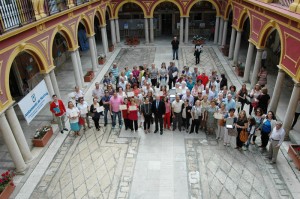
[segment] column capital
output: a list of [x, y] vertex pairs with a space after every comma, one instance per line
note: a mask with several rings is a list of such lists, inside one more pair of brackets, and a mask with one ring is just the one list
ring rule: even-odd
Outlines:
[[89, 38], [94, 36], [95, 34], [93, 31], [91, 34], [87, 34], [88, 39]]
[[262, 48], [256, 47], [258, 52], [263, 52], [265, 50]]
[[99, 28], [106, 28], [107, 24], [103, 24], [99, 26], [101, 27]]
[[[4, 113], [2, 113], [1, 115], [0, 113], [0, 118], [6, 117]], [[6, 108], [6, 110], [7, 110], [7, 109]]]
[[298, 80], [293, 79], [294, 84], [294, 88], [295, 87], [299, 88], [300, 86], [300, 82], [296, 81]]

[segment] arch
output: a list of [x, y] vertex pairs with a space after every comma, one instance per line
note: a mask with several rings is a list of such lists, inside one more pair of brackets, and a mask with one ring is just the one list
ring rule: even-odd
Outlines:
[[59, 26], [55, 28], [53, 32], [49, 42], [50, 42], [49, 49], [50, 47], [50, 58], [52, 66], [53, 64], [53, 59], [52, 61], [53, 56], [52, 51], [53, 47], [54, 39], [56, 35], [56, 34], [60, 34], [64, 37], [67, 42], [68, 48], [69, 50], [73, 50], [77, 49], [78, 46], [73, 42], [75, 41], [74, 39], [71, 32], [65, 26], [61, 25], [59, 25]]
[[237, 23], [237, 30], [242, 30], [245, 22], [247, 19], [248, 18], [250, 22], [250, 26], [250, 30], [252, 30], [252, 26], [251, 25], [252, 25], [250, 16], [249, 10], [244, 8], [240, 15], [239, 19]]
[[92, 26], [86, 15], [82, 14], [77, 22], [76, 26], [77, 28], [75, 29], [76, 31], [75, 37], [77, 38], [78, 30], [77, 32], [80, 23], [82, 23], [84, 26], [88, 35], [90, 35], [94, 33], [94, 29], [93, 31]]
[[[105, 12], [105, 16], [106, 14], [106, 10], [109, 14], [109, 19], [113, 18], [113, 10], [111, 6], [111, 4], [107, 4], [106, 7]], [[106, 17], [107, 16], [103, 17], [106, 18]]]
[[[271, 20], [266, 24], [265, 25], [262, 29], [260, 34], [259, 35], [258, 42], [258, 46], [259, 48], [263, 48], [265, 47], [268, 36], [276, 29], [279, 35], [280, 41], [281, 46], [280, 44], [281, 52], [282, 52], [283, 52], [283, 39], [281, 30], [279, 26], [275, 21]], [[280, 58], [279, 64], [280, 62], [281, 64], [282, 55], [283, 54], [281, 53]]]
[[178, 8], [180, 12], [180, 16], [183, 16], [183, 10], [181, 6], [177, 1], [167, 0], [159, 0], [155, 2], [152, 7], [150, 13], [150, 17], [153, 17], [154, 12], [156, 7], [161, 3], [166, 2], [170, 2], [176, 5]]
[[[216, 11], [217, 14], [215, 15], [220, 16], [220, 9], [216, 2], [212, 0], [204, 0], [209, 2], [215, 7]], [[187, 12], [185, 12], [189, 14], [187, 15], [189, 15], [191, 8], [197, 3], [201, 1], [204, 1], [202, 0], [195, 0], [197, 1], [193, 1], [189, 6], [187, 9]]]
[[228, 3], [225, 9], [224, 14], [224, 19], [228, 19], [231, 12], [233, 13], [232, 4]]
[[147, 13], [147, 12], [144, 6], [139, 1], [133, 0], [124, 0], [119, 4], [118, 4], [115, 10], [114, 17], [115, 18], [117, 19], [118, 17], [119, 10], [124, 4], [129, 3], [133, 3], [137, 4], [142, 10], [145, 17]]
[[18, 55], [22, 52], [26, 52], [30, 54], [34, 59], [38, 65], [40, 72], [44, 72], [43, 73], [47, 72], [48, 65], [47, 60], [41, 52], [41, 51], [39, 48], [32, 44], [28, 43], [23, 43], [18, 46], [13, 50], [8, 59], [6, 64], [5, 79], [5, 87], [8, 101], [10, 101], [13, 99], [12, 98], [9, 86], [9, 79], [10, 73], [12, 66], [13, 62]]
[[94, 18], [97, 17], [99, 21], [100, 25], [105, 25], [105, 21], [103, 19], [103, 14], [101, 12], [99, 8], [97, 8], [94, 14]]

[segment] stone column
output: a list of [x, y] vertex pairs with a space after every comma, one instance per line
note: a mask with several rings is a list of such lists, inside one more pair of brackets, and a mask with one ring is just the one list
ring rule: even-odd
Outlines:
[[154, 29], [153, 18], [149, 18], [150, 22], [150, 43], [153, 43], [154, 41]]
[[[276, 114], [277, 109], [279, 100], [285, 76], [285, 72], [280, 68], [279, 68], [277, 78], [275, 84], [274, 91], [273, 89], [273, 94], [271, 98], [270, 104], [268, 109], [272, 111]], [[279, 67], [281, 66], [277, 66]]]
[[116, 30], [115, 26], [115, 22], [114, 19], [110, 19], [111, 31], [112, 44], [115, 45], [116, 43], [116, 35], [115, 30]]
[[247, 82], [249, 81], [250, 69], [252, 64], [252, 60], [254, 48], [254, 46], [250, 41], [249, 44], [247, 54], [245, 66], [244, 73], [243, 82]]
[[145, 30], [145, 43], [148, 44], [149, 42], [149, 38], [148, 23], [148, 18], [144, 18], [144, 24], [145, 28], [144, 26]]
[[75, 51], [71, 51], [71, 57], [74, 73], [76, 86], [79, 86], [81, 89], [82, 85], [80, 78], [80, 74], [78, 65], [77, 60], [76, 53]]
[[83, 69], [80, 56], [78, 48], [75, 52], [76, 53], [76, 57], [78, 65], [79, 70], [80, 78], [82, 85], [83, 88], [84, 84], [84, 76]]
[[62, 100], [60, 93], [57, 81], [55, 74], [54, 69], [49, 73], [50, 75], [50, 77], [54, 91], [54, 92], [60, 100], [61, 98]]
[[50, 96], [52, 97], [53, 94], [54, 96], [54, 90], [50, 77], [51, 76], [47, 73], [48, 74], [44, 74], [44, 78], [48, 91]]
[[21, 126], [13, 107], [12, 106], [8, 108], [6, 112], [8, 122], [10, 126], [15, 139], [24, 160], [27, 163], [31, 162], [33, 159], [33, 157], [30, 150], [25, 137]]
[[221, 17], [220, 18], [219, 33], [218, 41], [218, 45], [221, 45], [222, 44], [223, 32], [224, 19]]
[[185, 20], [185, 43], [187, 44], [188, 43], [189, 33], [189, 17], [186, 17]]
[[106, 30], [106, 25], [102, 26], [101, 25], [101, 30], [102, 42], [104, 50], [104, 54], [107, 55], [108, 53], [107, 37]]
[[[95, 34], [93, 37], [93, 41], [95, 49], [94, 52], [95, 50], [95, 57], [98, 58], [97, 45], [95, 38]], [[97, 61], [97, 65], [98, 67], [98, 63]]]
[[184, 25], [183, 21], [183, 17], [180, 17], [180, 34], [179, 32], [180, 36], [179, 41], [181, 45], [183, 42], [183, 25]]
[[254, 87], [257, 82], [257, 77], [260, 67], [262, 55], [263, 49], [257, 49], [257, 51], [255, 61], [254, 67], [252, 75], [251, 84], [251, 88], [255, 88]]
[[238, 31], [237, 34], [235, 45], [234, 50], [233, 65], [236, 65], [238, 62], [238, 58], [240, 49], [241, 37], [242, 33], [241, 35], [241, 31]]
[[223, 34], [222, 43], [221, 45], [224, 46], [226, 45], [227, 34], [228, 20], [224, 20]]
[[283, 128], [284, 128], [286, 133], [285, 138], [286, 140], [289, 139], [289, 131], [291, 127], [293, 121], [294, 115], [297, 105], [299, 99], [300, 89], [300, 83], [295, 81], [294, 87], [292, 93], [285, 116], [283, 122]]
[[231, 36], [230, 42], [229, 53], [228, 58], [231, 59], [233, 58], [234, 47], [235, 43], [236, 32], [235, 28], [232, 27]]
[[119, 24], [118, 19], [115, 19], [115, 23], [116, 33], [116, 42], [119, 43], [120, 41], [120, 35]]
[[94, 36], [90, 36], [89, 38], [88, 36], [88, 39], [90, 47], [91, 58], [92, 60], [91, 59], [92, 63], [92, 69], [93, 71], [97, 71], [97, 65], [98, 67], [97, 62], [97, 57], [94, 55], [96, 55], [94, 43], [93, 40], [94, 42]]
[[15, 139], [13, 135], [12, 131], [8, 122], [4, 114], [1, 114], [0, 117], [0, 132], [2, 132], [2, 136], [8, 150], [16, 168], [16, 172], [18, 173], [22, 173], [25, 171], [26, 167], [26, 165], [20, 152], [19, 148]]
[[214, 44], [217, 44], [218, 42], [219, 27], [219, 25], [220, 17], [218, 16], [216, 16], [215, 28], [214, 39]]

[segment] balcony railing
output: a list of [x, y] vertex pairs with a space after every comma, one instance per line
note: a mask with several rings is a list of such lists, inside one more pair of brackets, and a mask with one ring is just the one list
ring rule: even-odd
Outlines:
[[0, 0], [0, 33], [1, 33], [7, 30], [27, 24], [35, 20], [34, 9], [33, 11], [32, 1], [30, 0]]
[[76, 5], [80, 5], [85, 3], [90, 1], [88, 0], [76, 0]]
[[273, 2], [271, 3], [280, 4], [282, 6], [287, 7], [287, 9], [290, 5], [291, 4], [295, 1], [293, 0], [273, 0]]
[[68, 9], [67, 4], [67, 0], [45, 0], [45, 6], [46, 12], [48, 15], [52, 15], [54, 14], [62, 11]]

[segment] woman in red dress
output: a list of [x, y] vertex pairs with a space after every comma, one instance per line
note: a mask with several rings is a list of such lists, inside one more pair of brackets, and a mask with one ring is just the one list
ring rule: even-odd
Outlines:
[[134, 129], [135, 131], [135, 133], [138, 129], [138, 105], [135, 100], [133, 96], [131, 99], [130, 97], [130, 101], [127, 106], [128, 108], [128, 117], [129, 127], [133, 133]]

